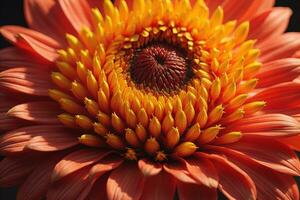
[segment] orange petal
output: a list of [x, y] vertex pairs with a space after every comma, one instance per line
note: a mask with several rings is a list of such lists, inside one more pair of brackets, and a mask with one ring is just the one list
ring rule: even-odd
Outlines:
[[0, 99], [0, 125], [1, 123], [0, 130], [6, 131], [16, 129], [23, 126], [26, 126], [27, 122], [23, 120], [8, 116], [7, 113], [8, 110], [12, 107], [24, 101], [32, 101], [32, 98], [30, 97], [24, 97], [24, 95], [23, 94], [21, 99], [20, 96], [16, 95], [10, 95], [8, 96], [1, 96]]
[[165, 171], [174, 177], [181, 182], [186, 183], [198, 184], [197, 183], [197, 182], [191, 175], [186, 168], [184, 161], [180, 158], [177, 158], [179, 159], [171, 163], [164, 164], [163, 167]]
[[111, 152], [107, 151], [95, 150], [86, 149], [84, 150], [79, 150], [71, 153], [65, 157], [59, 162], [56, 165], [53, 171], [52, 177], [52, 181], [57, 181], [62, 178], [84, 167], [92, 164], [100, 160]]
[[299, 50], [300, 46], [300, 33], [296, 33], [290, 32], [291, 33], [286, 33], [282, 35], [277, 37], [276, 40], [267, 41], [267, 42], [259, 44], [258, 46], [261, 50], [261, 54], [260, 59], [261, 62], [265, 63], [269, 61], [285, 58], [291, 57]]
[[90, 191], [89, 190], [88, 199], [91, 200], [95, 200], [99, 199], [100, 196], [101, 198], [101, 200], [108, 200], [107, 196], [106, 187], [108, 176], [109, 175], [107, 172], [106, 174], [101, 176], [94, 184]]
[[225, 2], [225, 0], [206, 0], [205, 2], [208, 7], [210, 11], [214, 11], [218, 6], [223, 5], [221, 4]]
[[32, 173], [28, 176], [24, 183], [21, 186], [18, 191], [17, 195], [17, 199], [27, 200], [40, 199], [44, 198], [47, 191], [50, 186], [51, 182], [51, 177], [52, 171], [56, 163], [61, 159], [64, 154], [58, 153], [60, 154], [54, 154], [53, 156], [47, 157], [47, 159], [41, 163], [39, 163]]
[[269, 137], [292, 136], [298, 134], [300, 129], [300, 123], [295, 119], [294, 118], [287, 115], [281, 114], [262, 114], [260, 115], [254, 116], [250, 116], [246, 118], [244, 118], [237, 122], [233, 124], [228, 126], [228, 130], [233, 130], [231, 131], [237, 130], [241, 131], [245, 136], [247, 135], [251, 135]]
[[202, 184], [207, 187], [213, 188], [217, 188], [218, 186], [218, 175], [216, 170], [213, 164], [209, 159], [202, 157], [197, 156], [197, 157], [184, 158], [186, 162], [185, 162], [187, 169], [195, 180], [201, 184]]
[[300, 176], [300, 163], [298, 158], [296, 154], [287, 146], [273, 139], [268, 139], [253, 137], [245, 137], [239, 141], [233, 144], [227, 145], [227, 147], [238, 151], [247, 156], [256, 162], [257, 162], [276, 171], [295, 176]]
[[292, 56], [295, 58], [300, 58], [300, 50], [299, 50]]
[[57, 115], [59, 114], [60, 110], [59, 106], [56, 103], [52, 102], [48, 102], [44, 101], [46, 102], [33, 102], [21, 104], [17, 105], [10, 109], [7, 113], [10, 116], [26, 120], [36, 122], [34, 123], [49, 124], [58, 124], [59, 122], [57, 119]]
[[286, 29], [288, 25], [288, 23], [292, 13], [290, 8], [284, 7], [275, 7], [271, 9], [273, 10], [268, 10], [256, 16], [252, 19], [250, 21], [250, 27], [252, 27], [250, 30], [249, 34], [249, 38], [256, 39], [258, 40], [258, 43], [263, 42], [267, 40], [272, 40], [281, 35]]
[[160, 200], [158, 199], [167, 200], [173, 200], [174, 198], [176, 188], [175, 179], [164, 171], [161, 171], [160, 173], [154, 176], [148, 177], [145, 183], [143, 194], [141, 198], [141, 199], [146, 200]]
[[298, 187], [293, 177], [285, 174], [275, 172], [275, 171], [256, 163], [247, 157], [227, 148], [218, 147], [214, 147], [213, 151], [217, 154], [225, 155], [227, 159], [239, 166], [243, 171], [248, 174], [255, 183], [257, 187], [257, 199], [299, 199], [299, 194]]
[[142, 159], [138, 161], [138, 165], [140, 170], [144, 175], [145, 176], [154, 176], [160, 173], [162, 169], [162, 167], [160, 163], [156, 163], [151, 161], [151, 160], [146, 159]]
[[58, 43], [58, 42], [47, 36], [35, 31], [17, 26], [5, 26], [0, 29], [1, 34], [7, 39], [18, 47], [41, 56], [43, 58], [48, 61], [53, 62], [58, 58], [57, 50], [63, 47]]
[[263, 100], [267, 102], [266, 107], [263, 109], [265, 110], [278, 109], [282, 109], [282, 104], [286, 108], [299, 104], [300, 95], [299, 91], [300, 89], [300, 83], [292, 82], [287, 82], [285, 83], [279, 84], [272, 87], [266, 88], [262, 90], [249, 99], [248, 102], [259, 100]]
[[51, 125], [50, 126], [46, 125], [41, 125], [39, 126], [29, 126], [13, 130], [13, 131], [8, 132], [3, 135], [2, 136], [0, 140], [0, 149], [1, 153], [6, 154], [12, 154], [24, 151], [26, 146], [33, 137], [37, 136], [41, 136], [45, 134], [49, 134], [53, 132], [58, 132], [62, 130], [61, 126], [57, 126]]
[[110, 171], [118, 167], [122, 164], [124, 160], [123, 158], [116, 155], [111, 155], [107, 157], [98, 162], [97, 164], [93, 165], [89, 172], [89, 176], [90, 180], [95, 180], [99, 178], [101, 176], [108, 171]]
[[[207, 155], [209, 154], [200, 153], [196, 153], [199, 155], [203, 156], [207, 156], [207, 158], [211, 159], [219, 175], [219, 189], [227, 198], [232, 199], [256, 199], [257, 194], [255, 185], [252, 179], [243, 171], [236, 165], [235, 164], [220, 156], [215, 154]], [[238, 183], [238, 187], [235, 187], [236, 183]]]
[[[253, 8], [251, 7], [258, 7], [261, 3], [261, 1], [259, 0], [245, 1], [231, 0], [229, 1], [225, 1], [223, 5], [224, 12], [225, 16], [224, 19], [225, 21], [234, 20], [238, 20], [248, 13], [248, 10], [250, 13]], [[252, 11], [252, 15], [254, 14]]]
[[11, 130], [16, 129], [18, 128], [26, 125], [27, 124], [23, 121], [22, 120], [7, 116], [7, 114], [5, 113], [0, 113], [0, 125], [1, 123], [0, 130], [3, 131], [7, 131]]
[[77, 199], [80, 194], [81, 194], [82, 190], [88, 187], [89, 187], [88, 173], [90, 168], [91, 167], [86, 167], [84, 168], [79, 170], [75, 172], [70, 176], [64, 177], [61, 181], [53, 183], [52, 184], [50, 188], [47, 193], [47, 199], [52, 200], [58, 200], [73, 199]]
[[213, 188], [212, 189], [203, 185], [190, 184], [178, 182], [177, 186], [179, 199], [184, 200], [188, 200], [201, 199], [204, 197], [208, 200], [216, 200], [218, 195], [217, 192], [217, 190]]
[[31, 55], [30, 54], [23, 51], [16, 47], [9, 47], [0, 50], [0, 71], [3, 71], [10, 68], [11, 67], [19, 66], [34, 67], [42, 67], [43, 69], [49, 67], [49, 63], [45, 62], [43, 62], [43, 60], [36, 58], [35, 58]]
[[91, 27], [91, 9], [89, 5], [86, 0], [71, 1], [67, 0], [59, 0], [58, 2], [64, 14], [77, 32], [80, 33], [83, 27], [84, 26]]
[[75, 31], [67, 19], [64, 15], [61, 8], [55, 0], [46, 0], [42, 2], [38, 0], [24, 0], [24, 8], [26, 20], [30, 27], [54, 39], [65, 46], [66, 44], [65, 37], [65, 33], [74, 33]]
[[282, 138], [279, 138], [278, 141], [287, 145], [292, 149], [298, 151], [300, 151], [300, 135], [296, 135], [294, 136]]
[[108, 176], [111, 172], [106, 172], [112, 170], [118, 167], [123, 163], [123, 159], [121, 157], [117, 156], [109, 156], [101, 161], [101, 165], [100, 163], [96, 164], [91, 168], [90, 169], [88, 176], [89, 181], [82, 191], [80, 193], [76, 198], [76, 200], [95, 200], [99, 199], [99, 195], [103, 200], [108, 200], [107, 197], [106, 187]]
[[138, 168], [136, 163], [125, 163], [113, 171], [112, 172], [109, 177], [107, 181], [107, 193], [108, 199], [113, 200], [123, 200], [140, 199], [144, 186], [144, 179], [143, 175]]
[[264, 0], [266, 1], [261, 2], [263, 1], [260, 1], [261, 4], [260, 5], [256, 12], [256, 13], [260, 14], [258, 13], [265, 12], [267, 10], [268, 10], [274, 7], [275, 3], [275, 0]]
[[19, 158], [9, 157], [4, 158], [0, 163], [0, 186], [3, 187], [8, 187], [17, 185], [23, 182], [25, 178], [29, 175], [36, 165], [32, 163], [38, 162], [37, 161], [37, 160], [33, 158], [29, 159], [24, 156], [24, 157]]
[[282, 59], [273, 61], [266, 63], [262, 69], [259, 72], [256, 77], [257, 78], [259, 79], [258, 83], [257, 88], [263, 88], [268, 87], [285, 82], [289, 82], [292, 81], [300, 75], [300, 59], [292, 58], [284, 58], [286, 59]]
[[79, 142], [75, 135], [69, 132], [62, 129], [63, 130], [52, 131], [48, 131], [44, 134], [40, 136], [36, 136], [31, 139], [30, 140], [26, 146], [28, 148], [33, 150], [45, 152], [52, 151], [57, 151], [61, 150], [77, 145]]
[[48, 73], [39, 69], [34, 68], [30, 68], [20, 67], [18, 68], [12, 68], [5, 71], [0, 72], [0, 87], [6, 90], [13, 92], [18, 92], [32, 95], [43, 96], [48, 96], [48, 89], [54, 87], [51, 83], [50, 77]]

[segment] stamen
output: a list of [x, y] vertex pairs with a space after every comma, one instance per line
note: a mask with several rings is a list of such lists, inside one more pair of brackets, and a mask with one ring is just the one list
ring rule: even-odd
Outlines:
[[145, 146], [144, 147], [146, 152], [151, 155], [155, 154], [160, 148], [160, 146], [156, 139], [154, 138], [150, 138], [145, 142]]
[[194, 143], [190, 142], [184, 142], [180, 144], [174, 149], [174, 154], [181, 157], [186, 157], [191, 155], [197, 150], [197, 146]]
[[199, 141], [200, 144], [205, 144], [210, 142], [215, 139], [215, 137], [220, 133], [218, 132], [222, 129], [221, 128], [218, 124], [217, 126], [214, 126], [209, 128], [205, 130], [204, 131], [200, 136], [198, 141]]
[[104, 147], [106, 145], [104, 141], [99, 137], [95, 135], [87, 134], [83, 134], [85, 135], [81, 135], [79, 139], [79, 142], [85, 145], [93, 147]]
[[223, 135], [215, 140], [214, 144], [218, 144], [218, 145], [222, 144], [226, 144], [233, 143], [239, 141], [242, 137], [242, 136], [241, 132], [231, 132], [229, 133], [228, 133], [224, 135]]

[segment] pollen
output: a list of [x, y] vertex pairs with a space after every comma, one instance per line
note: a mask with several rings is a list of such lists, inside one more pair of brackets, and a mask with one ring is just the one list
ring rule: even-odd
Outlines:
[[60, 122], [81, 135], [78, 139], [81, 144], [91, 147], [112, 149], [127, 159], [134, 161], [147, 157], [157, 162], [165, 162], [170, 157], [188, 157], [210, 144], [221, 145], [238, 142], [244, 134], [238, 130], [229, 129], [230, 125], [250, 114], [260, 111], [266, 104], [262, 101], [252, 102], [249, 97], [258, 81], [255, 77], [261, 66], [258, 61], [259, 50], [254, 48], [255, 40], [246, 40], [249, 29], [249, 22], [244, 22], [239, 25], [234, 21], [223, 23], [223, 11], [220, 6], [211, 14], [203, 1], [197, 1], [194, 6], [187, 5], [190, 1], [147, 1], [147, 5], [142, 5], [137, 1], [133, 1], [132, 10], [128, 8], [126, 1], [122, 1], [117, 7], [109, 1], [104, 1], [104, 11], [100, 11], [96, 8], [92, 9], [93, 20], [93, 27], [83, 27], [78, 37], [67, 33], [66, 38], [68, 47], [57, 52], [60, 56], [51, 75], [52, 80], [56, 87], [49, 89], [49, 96], [56, 101], [64, 111], [58, 117]]

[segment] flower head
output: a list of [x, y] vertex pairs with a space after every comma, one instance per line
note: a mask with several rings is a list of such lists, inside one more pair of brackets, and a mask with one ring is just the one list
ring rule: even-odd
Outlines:
[[299, 69], [300, 61], [297, 57], [300, 46], [300, 35], [296, 33], [284, 33], [291, 11], [286, 8], [272, 8], [273, 1], [238, 1], [146, 0], [92, 1], [48, 0], [42, 3], [37, 0], [25, 0], [25, 14], [30, 27], [34, 30], [13, 26], [1, 27], [1, 33], [16, 46], [4, 49], [0, 53], [0, 86], [3, 90], [1, 100], [2, 124], [0, 128], [6, 131], [0, 138], [0, 152], [7, 157], [0, 164], [0, 185], [7, 186], [21, 184], [18, 199], [93, 199], [101, 197], [109, 199], [173, 199], [176, 193], [182, 199], [197, 199], [204, 196], [208, 199], [216, 199], [218, 189], [229, 199], [299, 199], [299, 192], [293, 177], [300, 174], [300, 163], [294, 151], [300, 149], [298, 142], [300, 130], [299, 116]]

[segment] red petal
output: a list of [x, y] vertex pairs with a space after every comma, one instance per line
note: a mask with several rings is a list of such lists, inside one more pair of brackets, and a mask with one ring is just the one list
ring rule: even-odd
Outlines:
[[42, 67], [43, 69], [46, 67], [48, 67], [49, 63], [45, 62], [44, 62], [20, 49], [15, 47], [7, 47], [9, 48], [1, 49], [0, 52], [0, 71], [3, 71], [12, 67], [18, 66], [35, 67]]
[[273, 8], [274, 8], [275, 2], [275, 0], [263, 0], [265, 1], [260, 1], [261, 4], [260, 5], [256, 12], [258, 14], [262, 13], [260, 12], [265, 12], [265, 11], [270, 9]]
[[279, 138], [278, 141], [287, 145], [291, 148], [297, 151], [300, 151], [300, 135], [297, 135], [295, 136], [283, 138]]
[[39, 100], [39, 98], [30, 96], [27, 96], [23, 94], [22, 95], [2, 94], [1, 95], [3, 96], [0, 96], [0, 113], [7, 113], [10, 108], [24, 102], [28, 101], [32, 101]]
[[224, 13], [225, 14], [224, 19], [225, 21], [236, 20], [242, 20], [242, 18], [248, 18], [247, 15], [248, 17], [251, 12], [252, 16], [259, 6], [260, 6], [261, 2], [260, 0], [244, 1], [235, 0], [231, 0], [229, 1], [224, 1], [223, 5]]
[[256, 78], [260, 79], [259, 80], [257, 87], [259, 88], [263, 87], [267, 87], [282, 83], [284, 82], [288, 82], [292, 81], [300, 75], [300, 59], [292, 58], [285, 58], [287, 59], [283, 59], [270, 62], [265, 64], [258, 74], [257, 74]]
[[[252, 5], [247, 10], [239, 19], [240, 22], [247, 21], [245, 20], [250, 20], [255, 17], [273, 8], [274, 4], [275, 4], [275, 0], [266, 0], [262, 2], [263, 1], [257, 0], [255, 1], [253, 1]], [[255, 27], [250, 25], [251, 28], [252, 26], [253, 30]]]
[[120, 166], [123, 162], [124, 161], [123, 158], [120, 157], [115, 155], [111, 155], [103, 159], [99, 162], [94, 165], [93, 166], [90, 171], [89, 173], [89, 177], [91, 180], [96, 179], [101, 176], [105, 173], [114, 169]]
[[24, 180], [29, 174], [37, 165], [38, 163], [36, 159], [31, 157], [30, 159], [24, 157], [18, 158], [20, 157], [13, 158], [15, 157], [5, 157], [0, 163], [0, 186], [3, 187], [7, 187], [14, 186], [23, 182]]
[[13, 43], [17, 43], [19, 35], [22, 34], [22, 35], [30, 37], [34, 39], [38, 42], [42, 43], [48, 46], [49, 48], [56, 49], [62, 48], [60, 44], [56, 41], [41, 33], [36, 31], [18, 26], [8, 25], [9, 26], [5, 26], [1, 27], [1, 32], [6, 38], [7, 39]]
[[[7, 111], [13, 106], [17, 105], [19, 103], [23, 101], [21, 100], [25, 100], [28, 98], [24, 98], [23, 95], [21, 99], [20, 96], [0, 96], [0, 125], [0, 131], [2, 130], [6, 131], [16, 129], [18, 128], [26, 125], [25, 121], [11, 117], [7, 115]], [[29, 100], [31, 100], [31, 99], [27, 99]]]
[[61, 45], [51, 38], [38, 32], [28, 29], [16, 26], [5, 26], [0, 29], [1, 34], [14, 44], [20, 48], [33, 52], [39, 55], [45, 59], [51, 62], [54, 62], [57, 58], [58, 57], [57, 50], [63, 48]]
[[94, 186], [94, 185], [96, 181], [97, 180], [93, 180], [88, 182], [87, 182], [85, 186], [81, 191], [80, 194], [77, 195], [76, 200], [87, 200], [87, 197]]
[[58, 59], [58, 55], [57, 52], [58, 48], [56, 49], [49, 47], [48, 44], [45, 44], [38, 41], [36, 39], [29, 36], [23, 34], [19, 34], [18, 39], [18, 43], [19, 41], [22, 47], [24, 44], [25, 48], [23, 49], [29, 49], [33, 51], [37, 54], [44, 58], [46, 60], [51, 61], [49, 62], [54, 62]]
[[285, 107], [289, 107], [300, 104], [300, 83], [292, 82], [288, 82], [286, 83], [278, 84], [272, 87], [266, 88], [260, 91], [248, 100], [249, 102], [252, 101], [263, 100], [267, 102], [266, 106], [263, 110], [277, 109], [281, 109], [283, 104]]
[[30, 134], [28, 134], [28, 131], [21, 128], [5, 134], [1, 137], [0, 142], [0, 150], [2, 154], [6, 154], [13, 153], [22, 152], [28, 143], [28, 142], [33, 136]]
[[144, 177], [143, 175], [138, 168], [136, 163], [124, 163], [118, 168], [113, 171], [112, 172], [109, 177], [107, 183], [107, 191], [108, 199], [113, 200], [138, 200], [142, 196], [142, 192], [144, 187]]
[[178, 186], [178, 191], [179, 199], [182, 200], [188, 200], [203, 199], [204, 196], [205, 198], [205, 200], [217, 200], [217, 190], [212, 188], [209, 188], [203, 185], [190, 184], [178, 182], [177, 184]]
[[32, 102], [28, 103], [20, 104], [12, 108], [8, 111], [8, 115], [14, 117], [43, 124], [57, 124], [60, 122], [57, 120], [57, 116], [60, 112], [60, 108], [56, 103], [52, 102]]
[[153, 162], [148, 159], [142, 159], [138, 161], [138, 164], [139, 168], [144, 175], [147, 176], [153, 176], [159, 174], [162, 169], [162, 168], [161, 164]]
[[63, 158], [55, 167], [52, 176], [52, 181], [57, 181], [62, 178], [84, 167], [92, 164], [97, 162], [110, 153], [109, 151], [93, 150], [87, 149], [83, 149], [85, 150], [79, 150], [72, 153]]
[[6, 113], [0, 113], [0, 122], [1, 126], [0, 127], [0, 131], [7, 131], [11, 130], [16, 129], [18, 128], [27, 125], [24, 122], [24, 121], [14, 118], [10, 117], [7, 116]]
[[225, 0], [206, 0], [205, 2], [211, 12], [212, 12], [219, 6], [223, 4], [224, 1], [225, 3]]
[[[237, 19], [240, 21], [242, 21], [250, 19], [257, 14], [259, 14], [262, 12], [264, 12], [269, 9], [272, 8], [275, 3], [275, 0], [254, 1], [250, 1], [243, 5], [237, 0], [206, 0], [205, 2], [211, 12], [212, 12], [219, 6], [223, 6], [224, 8], [225, 17], [225, 21], [227, 21], [230, 19]], [[193, 2], [196, 0], [192, 0]]]
[[165, 171], [173, 176], [181, 182], [186, 183], [198, 184], [197, 183], [197, 181], [195, 180], [187, 169], [185, 163], [186, 162], [182, 159], [178, 158], [176, 161], [164, 164], [163, 167]]
[[238, 151], [248, 156], [255, 161], [261, 164], [280, 172], [296, 176], [300, 174], [300, 163], [296, 154], [289, 148], [285, 145], [273, 139], [269, 139], [252, 137], [244, 137], [243, 139], [236, 143], [226, 146]]
[[300, 50], [296, 52], [293, 56], [295, 58], [300, 58]]
[[291, 136], [299, 134], [300, 126], [299, 122], [292, 117], [282, 114], [261, 114], [254, 116], [250, 116], [239, 121], [229, 126], [228, 125], [228, 130], [237, 130], [242, 131], [244, 135], [260, 136], [269, 137], [274, 137]]
[[[87, 196], [89, 196], [89, 194], [98, 183], [97, 183], [100, 176], [100, 180], [103, 184], [103, 177], [101, 176], [104, 176], [105, 183], [106, 183], [108, 176], [107, 177], [107, 172], [112, 170], [120, 166], [123, 162], [123, 158], [114, 155], [110, 155], [99, 162], [92, 167], [91, 168], [89, 172], [89, 182], [87, 186], [81, 193], [77, 200], [86, 200]], [[106, 190], [106, 184], [101, 186], [103, 188], [97, 188], [97, 190], [101, 192], [103, 194], [105, 194], [105, 198], [107, 197]], [[98, 193], [98, 197], [99, 199], [99, 195]]]
[[214, 152], [218, 154], [225, 154], [226, 158], [233, 162], [248, 174], [255, 183], [257, 187], [257, 199], [269, 200], [274, 199], [283, 199], [292, 200], [299, 199], [299, 193], [297, 185], [295, 181], [292, 176], [287, 175], [279, 173], [271, 169], [258, 164], [247, 157], [233, 150], [221, 147], [214, 147]]
[[36, 136], [31, 139], [30, 140], [26, 146], [27, 148], [38, 151], [46, 151], [44, 152], [53, 151], [57, 151], [66, 149], [74, 146], [78, 144], [79, 143], [77, 137], [69, 131], [61, 129], [54, 132], [48, 132], [44, 134], [41, 136]]
[[51, 182], [51, 177], [52, 171], [56, 163], [61, 159], [62, 155], [63, 154], [56, 154], [48, 158], [43, 162], [38, 164], [37, 166], [34, 170], [18, 190], [17, 199], [28, 200], [36, 200], [43, 199], [45, 196], [47, 191], [50, 186]]
[[77, 199], [77, 198], [81, 193], [88, 185], [88, 174], [90, 167], [86, 167], [84, 168], [79, 170], [70, 176], [65, 177], [59, 181], [54, 183], [48, 191], [47, 195], [47, 199], [50, 200], [60, 200], [73, 199]]
[[107, 195], [106, 189], [107, 181], [109, 174], [108, 173], [106, 174], [101, 176], [94, 184], [88, 195], [87, 199], [85, 200], [99, 200], [99, 197], [101, 197], [101, 200], [108, 200]]
[[50, 126], [46, 125], [43, 125], [39, 126], [30, 126], [21, 128], [5, 133], [0, 139], [0, 149], [1, 153], [5, 154], [9, 154], [14, 153], [23, 152], [25, 147], [26, 147], [31, 139], [36, 136], [41, 136], [53, 133], [58, 132], [62, 133], [62, 130], [64, 130], [61, 126], [57, 126], [51, 125]]
[[143, 200], [173, 200], [174, 198], [176, 187], [176, 182], [174, 178], [164, 171], [162, 171], [158, 174], [147, 178], [145, 182], [143, 194], [141, 198]]
[[18, 68], [12, 68], [5, 71], [0, 72], [0, 87], [6, 90], [13, 92], [23, 93], [32, 95], [43, 96], [48, 96], [48, 89], [53, 87], [52, 83], [50, 79], [49, 73], [40, 69], [34, 68], [30, 68], [20, 67]]
[[253, 39], [257, 39], [258, 43], [264, 41], [268, 40], [272, 40], [281, 35], [286, 29], [288, 25], [292, 12], [290, 8], [284, 7], [276, 7], [271, 10], [266, 11], [250, 20], [250, 25], [251, 29], [250, 29], [248, 37]]
[[91, 27], [91, 9], [89, 6], [89, 5], [86, 0], [78, 0], [74, 1], [64, 0], [59, 0], [58, 2], [65, 15], [74, 28], [79, 34], [84, 26]]
[[193, 178], [200, 183], [207, 187], [216, 188], [218, 187], [218, 175], [216, 170], [212, 162], [208, 159], [204, 157], [192, 157], [184, 159], [186, 160], [187, 171], [188, 170]]
[[30, 27], [54, 39], [64, 46], [66, 46], [65, 35], [67, 33], [74, 33], [75, 31], [69, 22], [64, 15], [62, 9], [58, 4], [56, 0], [46, 0], [42, 1], [36, 0], [25, 0], [24, 2], [25, 16], [28, 23]]
[[300, 33], [296, 33], [290, 32], [291, 33], [286, 33], [282, 35], [277, 37], [276, 40], [273, 40], [262, 43], [257, 46], [261, 49], [261, 53], [260, 60], [261, 62], [265, 63], [269, 61], [276, 60], [278, 59], [291, 57], [299, 50], [300, 46]]
[[[202, 156], [206, 156], [210, 159], [211, 159], [214, 165], [218, 172], [219, 176], [219, 188], [220, 190], [227, 198], [232, 199], [256, 199], [256, 188], [254, 183], [250, 177], [242, 170], [236, 165], [224, 158], [218, 155], [213, 154], [209, 155], [210, 154], [197, 153], [197, 155]], [[237, 185], [238, 182], [238, 187]]]

